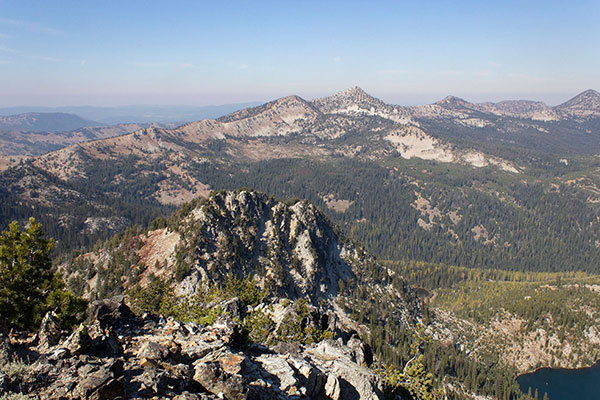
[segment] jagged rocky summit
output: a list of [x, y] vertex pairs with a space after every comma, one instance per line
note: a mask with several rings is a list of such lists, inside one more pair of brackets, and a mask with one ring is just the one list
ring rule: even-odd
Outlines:
[[[198, 289], [214, 283], [222, 283], [230, 276], [250, 279], [267, 294], [293, 300], [302, 298], [326, 311], [332, 309], [340, 310], [341, 304], [358, 306], [354, 294], [358, 290], [375, 298], [385, 299], [396, 307], [397, 323], [412, 326], [419, 311], [419, 304], [413, 291], [404, 281], [347, 238], [312, 204], [306, 201], [281, 202], [263, 193], [247, 190], [213, 192], [207, 199], [198, 199], [181, 208], [170, 220], [167, 227], [150, 231], [135, 238], [135, 257], [137, 262], [126, 271], [121, 282], [123, 290], [138, 283], [145, 284], [152, 275], [166, 281], [172, 280], [171, 289], [178, 295], [194, 295]], [[100, 287], [103, 281], [100, 277], [119, 257], [114, 250], [105, 248], [81, 257], [90, 264], [86, 272], [75, 267], [76, 261], [64, 267], [65, 279], [72, 280], [83, 273], [89, 278], [82, 289], [91, 299], [95, 293], [111, 290]], [[116, 251], [129, 251], [133, 244], [123, 243]]]

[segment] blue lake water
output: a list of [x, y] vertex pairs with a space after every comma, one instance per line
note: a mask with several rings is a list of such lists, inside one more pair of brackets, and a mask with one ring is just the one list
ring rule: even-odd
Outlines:
[[600, 361], [590, 368], [576, 369], [571, 370], [567, 369], [541, 369], [535, 372], [517, 377], [517, 380], [523, 392], [527, 393], [530, 386], [533, 395], [537, 387], [538, 391], [538, 398], [542, 400], [545, 391], [547, 393], [550, 400], [596, 400], [600, 399]]

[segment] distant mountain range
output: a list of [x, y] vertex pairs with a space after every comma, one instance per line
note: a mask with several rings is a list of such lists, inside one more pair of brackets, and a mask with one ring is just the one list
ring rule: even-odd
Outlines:
[[371, 96], [357, 86], [328, 97], [314, 100], [312, 103], [323, 112], [328, 113], [334, 112], [341, 113], [360, 113], [367, 114], [384, 113], [388, 118], [392, 115], [399, 114], [415, 118], [426, 117], [438, 118], [447, 115], [453, 111], [457, 112], [454, 116], [461, 116], [460, 112], [470, 114], [478, 112], [500, 116], [510, 116], [524, 119], [543, 120], [554, 120], [578, 117], [600, 117], [600, 93], [591, 89], [584, 91], [566, 102], [552, 108], [541, 101], [521, 100], [507, 100], [496, 103], [489, 102], [481, 103], [472, 103], [455, 96], [449, 96], [433, 104], [407, 107], [391, 105]]
[[[508, 115], [521, 118], [542, 119], [555, 119], [570, 116], [598, 116], [600, 112], [600, 95], [597, 91], [590, 89], [559, 105], [552, 107], [540, 101], [522, 100], [507, 100], [496, 103], [472, 103], [454, 96], [449, 96], [431, 105], [407, 107], [388, 104], [371, 96], [357, 86], [323, 99], [316, 99], [312, 103], [323, 112], [337, 111], [342, 112], [352, 112], [352, 108], [344, 110], [343, 105], [350, 105], [358, 111], [364, 112], [372, 108], [394, 110], [398, 112], [419, 115], [432, 106], [439, 106], [444, 108], [465, 109], [505, 116]], [[0, 108], [0, 116], [15, 116], [15, 114], [36, 113], [59, 114], [63, 113], [74, 114], [87, 121], [87, 124], [61, 130], [73, 130], [82, 126], [133, 123], [180, 123], [215, 118], [240, 110], [260, 105], [259, 101], [209, 106], [164, 106], [138, 105], [105, 107], [97, 106], [73, 106], [47, 107], [25, 106]], [[53, 131], [59, 131], [59, 128], [52, 128]]]
[[[114, 107], [60, 107], [56, 108], [38, 107], [16, 107], [0, 109], [0, 156], [13, 156], [38, 155], [77, 143], [120, 135], [151, 126], [166, 128], [171, 128], [185, 122], [209, 118], [216, 118], [257, 103], [245, 103], [203, 107], [181, 106], [136, 106]], [[23, 112], [17, 115], [11, 113]], [[64, 112], [55, 112], [57, 109]]]
[[[82, 118], [97, 121], [94, 125], [100, 125], [131, 123], [181, 123], [210, 118], [215, 118], [248, 107], [258, 105], [258, 102], [249, 103], [229, 104], [210, 106], [163, 106], [137, 105], [108, 107], [90, 106], [35, 107], [28, 106], [0, 108], [0, 116], [35, 112], [40, 113], [69, 113], [78, 115]], [[70, 130], [79, 128], [76, 127], [62, 130]]]
[[[432, 106], [439, 106], [448, 110], [460, 111], [468, 113], [479, 112], [502, 116], [510, 116], [518, 118], [545, 121], [555, 121], [563, 119], [575, 118], [596, 117], [600, 116], [600, 93], [590, 89], [579, 94], [566, 102], [554, 107], [551, 107], [542, 102], [526, 100], [507, 100], [496, 103], [471, 103], [460, 98], [452, 96], [449, 96], [440, 101], [433, 104]], [[437, 116], [435, 112], [428, 114], [423, 114], [423, 110], [428, 106], [417, 106], [412, 108], [418, 116]]]
[[33, 112], [29, 112], [15, 115], [0, 116], [0, 132], [20, 131], [27, 132], [49, 132], [47, 133], [69, 131], [88, 126], [94, 126], [103, 125], [94, 121], [85, 119], [77, 115], [59, 112], [47, 113]]
[[[389, 201], [393, 204], [399, 191], [404, 193], [403, 212], [418, 212], [427, 217], [411, 216], [415, 221], [403, 220], [402, 231], [388, 225], [384, 235], [371, 240], [374, 251], [385, 258], [399, 255], [393, 237], [403, 233], [426, 243], [440, 238], [434, 229], [441, 229], [450, 247], [434, 256], [421, 247], [408, 249], [412, 258], [472, 265], [470, 255], [480, 252], [483, 262], [507, 267], [511, 256], [534, 270], [551, 264], [552, 254], [569, 250], [558, 245], [542, 257], [535, 257], [540, 221], [565, 219], [563, 223], [574, 236], [586, 235], [586, 249], [563, 259], [571, 265], [593, 265], [600, 260], [600, 250], [594, 243], [600, 243], [600, 226], [581, 231], [577, 226], [587, 226], [600, 198], [600, 182], [593, 171], [600, 151], [600, 113], [597, 91], [587, 91], [552, 109], [540, 103], [525, 101], [474, 104], [452, 96], [430, 105], [407, 107], [388, 104], [355, 87], [324, 98], [308, 101], [297, 96], [288, 96], [254, 107], [243, 109], [219, 118], [196, 121], [173, 128], [133, 125], [108, 128], [79, 129], [71, 134], [72, 145], [37, 157], [0, 175], [4, 208], [0, 210], [3, 224], [20, 215], [28, 215], [34, 206], [37, 215], [44, 215], [53, 234], [69, 247], [72, 234], [84, 243], [134, 222], [147, 223], [147, 219], [199, 196], [206, 196], [211, 189], [234, 188], [249, 185], [282, 197], [295, 196], [309, 199], [340, 214], [345, 222], [366, 235], [390, 220], [379, 214], [389, 208], [377, 206], [387, 195], [371, 198], [378, 190], [394, 190]], [[506, 199], [526, 199], [540, 177], [549, 178], [547, 192], [561, 186], [564, 203], [558, 210], [533, 200], [530, 207], [513, 209], [514, 203]], [[520, 218], [532, 218], [525, 244], [511, 234]], [[467, 219], [466, 204], [477, 204], [484, 211], [493, 204], [493, 212], [485, 211], [485, 220]], [[491, 243], [506, 243], [514, 254], [508, 257], [504, 247], [489, 249]], [[327, 181], [331, 170], [337, 171], [340, 184]], [[464, 185], [472, 186], [480, 178], [481, 189], [465, 192]], [[576, 204], [570, 203], [572, 190], [581, 192]], [[577, 207], [570, 216], [564, 215], [565, 206]], [[401, 186], [392, 176], [412, 182]], [[505, 206], [510, 219], [497, 213]], [[61, 215], [61, 223], [56, 225], [56, 215]], [[363, 170], [364, 180], [355, 174]], [[496, 185], [488, 188], [490, 178]], [[560, 177], [569, 171], [569, 179]]]
[[[553, 147], [562, 146], [565, 152], [575, 148], [596, 151], [597, 141], [590, 145], [589, 138], [581, 138], [581, 122], [594, 125], [594, 119], [600, 116], [600, 94], [593, 90], [588, 90], [555, 107], [550, 107], [541, 102], [525, 100], [509, 100], [496, 103], [472, 103], [454, 96], [449, 96], [433, 104], [408, 107], [388, 104], [368, 94], [357, 86], [325, 98], [307, 101], [297, 96], [289, 96], [258, 106], [246, 108], [249, 104], [234, 104], [204, 107], [147, 106], [107, 107], [62, 107], [57, 109], [72, 111], [79, 114], [32, 112], [0, 117], [0, 155], [37, 155], [76, 143], [129, 133], [153, 123], [155, 127], [169, 128], [186, 121], [198, 121], [183, 126], [187, 132], [194, 129], [215, 132], [211, 118], [217, 118], [218, 123], [229, 123], [238, 120], [247, 120], [241, 127], [234, 127], [235, 123], [221, 134], [237, 136], [254, 136], [285, 135], [292, 132], [300, 133], [303, 126], [314, 123], [324, 115], [370, 116], [382, 118], [391, 122], [420, 129], [428, 126], [429, 135], [435, 136], [439, 128], [432, 125], [453, 123], [465, 127], [485, 128], [485, 132], [466, 132], [454, 130], [448, 134], [464, 136], [480, 141], [505, 141], [507, 133], [518, 131], [519, 135], [509, 138], [525, 145], [540, 144]], [[246, 123], [256, 124], [256, 118], [263, 120], [273, 117], [268, 123], [273, 124], [280, 113], [282, 118], [275, 130], [254, 129]], [[329, 118], [328, 134], [341, 135], [348, 127]], [[422, 157], [448, 160], [452, 158], [444, 152], [417, 151]], [[413, 139], [402, 139], [406, 134], [392, 139], [406, 148], [405, 154], [412, 154]], [[0, 114], [23, 109], [18, 108], [0, 109]], [[552, 136], [540, 137], [539, 133], [554, 131]], [[552, 122], [561, 123], [561, 127], [545, 125]], [[296, 126], [295, 118], [303, 115]], [[105, 126], [119, 122], [116, 126]], [[487, 128], [494, 127], [493, 132]]]

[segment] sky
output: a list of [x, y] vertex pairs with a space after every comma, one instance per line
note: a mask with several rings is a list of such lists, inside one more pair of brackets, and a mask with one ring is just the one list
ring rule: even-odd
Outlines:
[[392, 103], [408, 105], [434, 102], [450, 94], [472, 101], [497, 101], [507, 99], [534, 99], [557, 105], [589, 87], [600, 91], [600, 1], [526, 1], [459, 1], [308, 1], [216, 1], [58, 0], [52, 1], [0, 0], [0, 106], [120, 105], [131, 104], [174, 104], [207, 105], [269, 100], [294, 93], [308, 99], [327, 95], [357, 85], [371, 94]]

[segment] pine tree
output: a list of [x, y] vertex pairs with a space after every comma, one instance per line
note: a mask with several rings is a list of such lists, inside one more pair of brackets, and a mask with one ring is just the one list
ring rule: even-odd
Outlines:
[[46, 240], [40, 224], [35, 222], [35, 218], [30, 218], [26, 230], [21, 231], [17, 222], [13, 221], [9, 226], [9, 230], [0, 233], [0, 325], [15, 327], [21, 329], [34, 329], [38, 327], [44, 314], [50, 310], [56, 311], [63, 326], [67, 327], [77, 322], [84, 315], [79, 315], [85, 310], [86, 302], [65, 290], [60, 275], [53, 270], [50, 253], [54, 245], [54, 239]]

